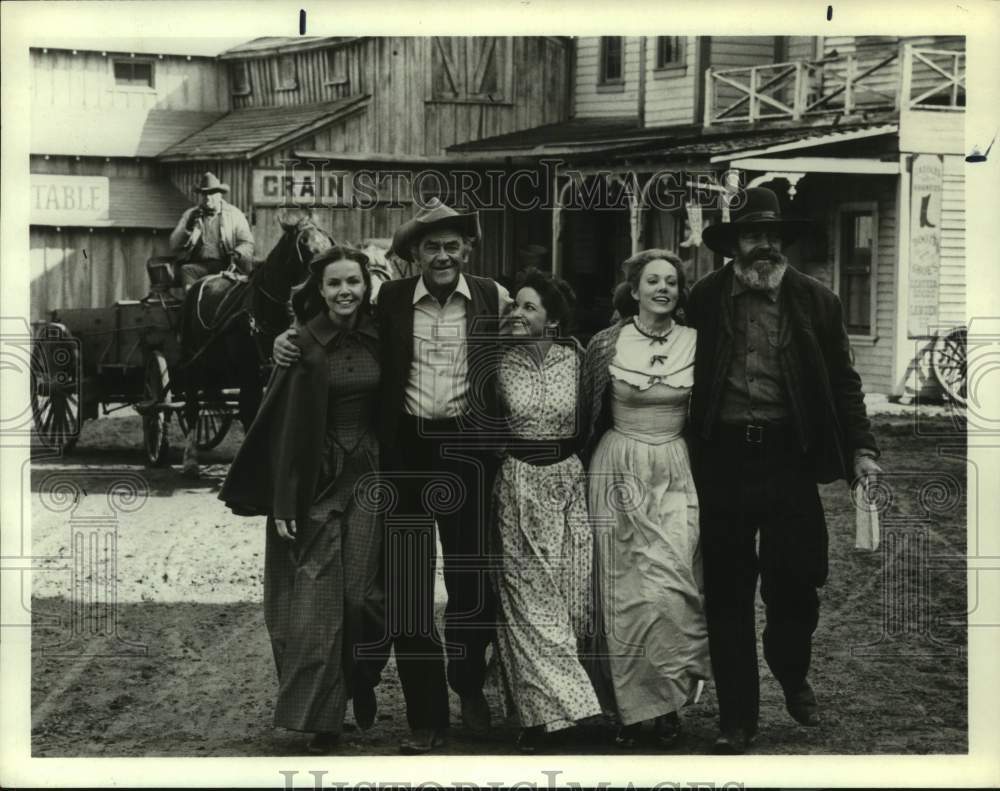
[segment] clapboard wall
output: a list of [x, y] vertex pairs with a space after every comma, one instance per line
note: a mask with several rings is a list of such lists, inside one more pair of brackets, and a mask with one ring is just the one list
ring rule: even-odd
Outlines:
[[623, 86], [602, 86], [599, 81], [601, 42], [601, 37], [581, 37], [576, 40], [576, 64], [574, 82], [574, 116], [581, 118], [588, 118], [637, 116], [640, 66], [640, 37], [623, 37], [623, 61], [622, 66]]
[[647, 37], [645, 121], [645, 126], [679, 125], [690, 124], [700, 120], [696, 117], [698, 92], [702, 89], [699, 74], [699, 63], [700, 47], [708, 46], [709, 42], [704, 37], [684, 36], [683, 66], [656, 69], [656, 37]]
[[946, 327], [966, 324], [966, 287], [967, 279], [965, 241], [965, 205], [964, 158], [960, 156], [944, 156], [944, 163], [941, 229], [941, 258], [939, 300], [939, 322]]
[[45, 318], [51, 310], [58, 308], [84, 308], [108, 306], [121, 299], [140, 299], [150, 292], [144, 263], [152, 256], [165, 255], [169, 252], [168, 232], [162, 231], [105, 228], [101, 229], [38, 227], [30, 228], [30, 315], [32, 320]]
[[[213, 57], [135, 54], [134, 58], [127, 53], [61, 50], [31, 48], [30, 53], [31, 94], [33, 108], [51, 107], [96, 110], [114, 109], [143, 110], [155, 109], [174, 110], [224, 111], [229, 108], [229, 91], [226, 70], [220, 67]], [[116, 85], [113, 64], [116, 60], [149, 62], [153, 69], [153, 88]]]

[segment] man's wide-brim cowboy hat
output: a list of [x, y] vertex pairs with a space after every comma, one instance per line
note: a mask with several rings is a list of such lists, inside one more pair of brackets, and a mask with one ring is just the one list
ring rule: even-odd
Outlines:
[[704, 243], [712, 250], [730, 257], [734, 256], [738, 237], [741, 233], [749, 231], [773, 231], [778, 233], [785, 244], [792, 242], [806, 229], [812, 224], [808, 219], [782, 218], [778, 198], [774, 192], [766, 188], [749, 188], [740, 193], [732, 210], [730, 222], [710, 225], [703, 230], [702, 237]]
[[478, 240], [481, 235], [478, 212], [460, 213], [449, 207], [436, 198], [432, 198], [418, 213], [415, 217], [401, 225], [394, 234], [390, 252], [407, 261], [411, 261], [411, 248], [425, 234], [433, 230], [456, 230], [467, 238]]
[[229, 186], [221, 182], [212, 172], [207, 172], [202, 175], [199, 184], [195, 187], [195, 191], [199, 193], [207, 193], [216, 192], [229, 193]]

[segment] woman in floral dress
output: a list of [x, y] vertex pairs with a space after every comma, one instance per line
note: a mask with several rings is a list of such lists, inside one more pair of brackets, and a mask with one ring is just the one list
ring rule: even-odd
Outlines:
[[589, 511], [595, 534], [595, 571], [597, 599], [594, 677], [603, 702], [615, 711], [622, 726], [616, 740], [623, 747], [634, 746], [643, 722], [653, 721], [656, 740], [662, 749], [674, 745], [680, 733], [679, 709], [696, 699], [702, 682], [710, 673], [699, 542], [699, 509], [686, 443], [682, 437], [692, 388], [696, 330], [676, 323], [675, 314], [685, 295], [682, 262], [667, 250], [642, 251], [623, 263], [626, 279], [615, 293], [615, 305], [623, 320], [594, 336], [587, 349], [583, 387], [592, 424], [588, 444]]
[[578, 386], [582, 354], [578, 343], [564, 335], [575, 298], [567, 283], [534, 270], [526, 270], [509, 317], [512, 339], [499, 365], [499, 391], [508, 416], [511, 440], [495, 483], [494, 502], [501, 569], [493, 575], [502, 619], [496, 637], [507, 703], [513, 706], [522, 727], [518, 742], [521, 752], [534, 752], [547, 732], [568, 728], [577, 721], [601, 713], [598, 700], [577, 651], [590, 620], [592, 536], [587, 515], [584, 471], [577, 452], [583, 426], [579, 413]]

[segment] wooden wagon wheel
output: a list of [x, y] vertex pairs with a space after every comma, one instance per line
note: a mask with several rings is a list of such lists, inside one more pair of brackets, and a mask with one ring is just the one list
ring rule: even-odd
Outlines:
[[958, 327], [943, 336], [938, 336], [935, 341], [932, 356], [932, 367], [935, 376], [945, 393], [954, 401], [962, 406], [966, 406], [967, 386], [967, 331], [965, 327]]
[[76, 345], [66, 329], [59, 324], [45, 326], [42, 337], [36, 337], [32, 344], [30, 362], [31, 396], [30, 400], [34, 426], [38, 437], [45, 446], [68, 454], [77, 443], [81, 426], [80, 405], [79, 357]]
[[151, 466], [164, 466], [169, 450], [168, 431], [171, 410], [165, 406], [169, 398], [169, 373], [167, 363], [162, 353], [158, 351], [152, 351], [147, 354], [144, 367], [143, 384], [143, 401], [135, 407], [142, 417], [144, 448], [147, 461]]
[[[211, 450], [220, 444], [227, 434], [233, 422], [233, 414], [226, 406], [207, 405], [200, 407], [198, 417], [195, 436], [196, 446], [199, 451]], [[186, 436], [190, 429], [184, 411], [179, 411], [178, 416], [178, 423]]]

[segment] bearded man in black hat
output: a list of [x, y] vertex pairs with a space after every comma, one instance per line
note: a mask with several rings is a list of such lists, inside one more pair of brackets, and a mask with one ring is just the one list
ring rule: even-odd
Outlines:
[[[460, 213], [435, 199], [396, 231], [390, 252], [420, 267], [420, 275], [383, 283], [377, 296], [376, 315], [381, 337], [380, 424], [383, 472], [392, 489], [386, 536], [387, 617], [411, 732], [399, 747], [406, 754], [427, 753], [442, 745], [449, 725], [448, 685], [459, 695], [464, 727], [475, 735], [483, 735], [490, 727], [490, 710], [483, 694], [486, 650], [495, 633], [495, 603], [489, 581], [487, 531], [489, 502], [503, 435], [496, 402], [495, 366], [498, 358], [499, 322], [512, 301], [506, 289], [491, 279], [462, 273], [480, 236], [478, 213]], [[447, 597], [444, 643], [434, 623], [435, 522], [443, 551], [443, 570]], [[274, 360], [279, 365], [294, 363], [299, 351], [284, 332], [274, 343]]]
[[170, 236], [170, 246], [181, 265], [183, 283], [185, 290], [205, 275], [218, 273], [232, 264], [247, 273], [253, 261], [254, 239], [247, 219], [237, 207], [225, 201], [223, 197], [230, 189], [212, 173], [205, 172], [195, 190], [199, 195], [199, 203], [185, 211]]
[[754, 603], [758, 576], [767, 615], [763, 639], [765, 660], [783, 689], [787, 711], [797, 722], [811, 727], [820, 723], [819, 705], [807, 678], [819, 608], [817, 591], [827, 577], [827, 531], [816, 483], [878, 474], [878, 446], [870, 430], [860, 378], [853, 367], [839, 297], [816, 280], [790, 267], [782, 251], [807, 225], [806, 221], [782, 218], [776, 194], [765, 188], [745, 190], [730, 222], [707, 227], [702, 238], [711, 249], [734, 259], [693, 286], [687, 309], [688, 320], [698, 329], [690, 440], [701, 514], [701, 537], [709, 643], [720, 714], [720, 734], [712, 751], [721, 754], [744, 753], [758, 730], [759, 684]]

